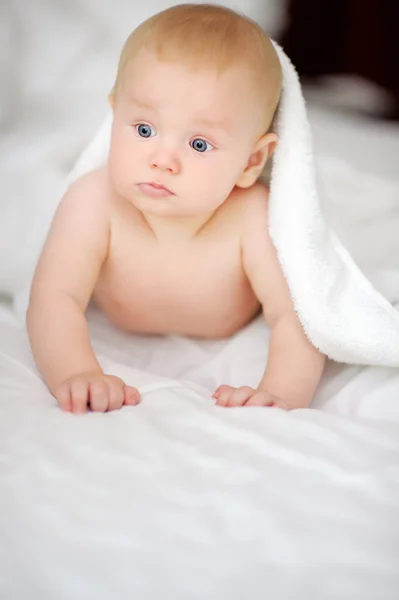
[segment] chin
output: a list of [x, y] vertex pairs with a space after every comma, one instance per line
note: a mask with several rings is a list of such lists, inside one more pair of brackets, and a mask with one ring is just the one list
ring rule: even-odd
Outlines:
[[173, 201], [166, 199], [158, 200], [160, 199], [139, 198], [135, 198], [132, 202], [135, 207], [141, 212], [162, 216], [174, 216], [181, 215], [182, 211], [175, 205], [173, 205]]
[[183, 206], [179, 205], [180, 203], [177, 197], [161, 199], [153, 199], [146, 196], [135, 196], [131, 201], [134, 207], [141, 212], [158, 216], [166, 217], [187, 218], [197, 217], [214, 212], [219, 206], [202, 206], [196, 207], [190, 206], [190, 211], [186, 208], [189, 201]]

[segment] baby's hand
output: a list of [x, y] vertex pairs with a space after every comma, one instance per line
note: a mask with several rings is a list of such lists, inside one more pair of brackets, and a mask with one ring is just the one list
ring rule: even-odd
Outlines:
[[248, 407], [253, 406], [260, 406], [277, 407], [286, 410], [290, 409], [287, 403], [272, 395], [266, 391], [258, 391], [250, 387], [246, 386], [235, 388], [228, 385], [220, 385], [214, 393], [213, 397], [216, 401], [216, 405], [226, 407], [231, 407], [244, 406]]
[[54, 394], [61, 408], [66, 411], [76, 413], [85, 413], [89, 406], [93, 411], [104, 412], [112, 410], [119, 409], [124, 405], [135, 405], [139, 403], [140, 399], [139, 393], [137, 389], [127, 385], [119, 378], [115, 376], [95, 372], [93, 373], [83, 373], [72, 377], [65, 381], [56, 389]]

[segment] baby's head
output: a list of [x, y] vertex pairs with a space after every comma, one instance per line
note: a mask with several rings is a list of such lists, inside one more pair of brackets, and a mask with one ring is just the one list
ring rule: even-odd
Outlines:
[[228, 9], [211, 5], [185, 4], [166, 10], [147, 20], [130, 35], [122, 51], [116, 80], [110, 98], [114, 113], [109, 161], [110, 177], [118, 193], [133, 202], [139, 210], [165, 215], [189, 215], [210, 212], [219, 207], [235, 187], [250, 187], [258, 178], [276, 143], [276, 137], [269, 129], [279, 100], [281, 88], [281, 68], [276, 52], [269, 38], [256, 23]]

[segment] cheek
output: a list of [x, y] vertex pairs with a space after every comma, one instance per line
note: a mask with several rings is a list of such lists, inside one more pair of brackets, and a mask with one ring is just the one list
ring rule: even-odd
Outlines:
[[131, 140], [129, 140], [127, 136], [118, 132], [114, 132], [111, 137], [110, 147], [108, 159], [108, 163], [111, 176], [115, 181], [122, 181], [131, 176], [134, 168], [134, 157], [137, 155], [134, 151], [134, 145]]
[[234, 187], [237, 179], [234, 172], [228, 163], [226, 164], [220, 161], [216, 161], [212, 164], [204, 162], [201, 168], [194, 168], [187, 179], [190, 188], [191, 206], [193, 208], [197, 207], [202, 208], [206, 207], [210, 209], [214, 209], [221, 205], [230, 194]]
[[216, 195], [224, 194], [228, 195], [234, 186], [242, 170], [242, 159], [226, 154], [216, 158], [208, 163], [204, 168], [199, 178], [202, 186], [212, 189]]

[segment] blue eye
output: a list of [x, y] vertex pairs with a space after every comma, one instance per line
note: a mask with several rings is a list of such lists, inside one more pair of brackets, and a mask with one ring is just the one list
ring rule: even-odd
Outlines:
[[136, 126], [136, 130], [139, 136], [145, 138], [153, 137], [156, 133], [154, 129], [150, 126], [146, 124], [140, 124]]
[[200, 138], [196, 138], [190, 142], [190, 146], [195, 150], [198, 152], [202, 153], [207, 152], [213, 149], [214, 147], [208, 142]]

